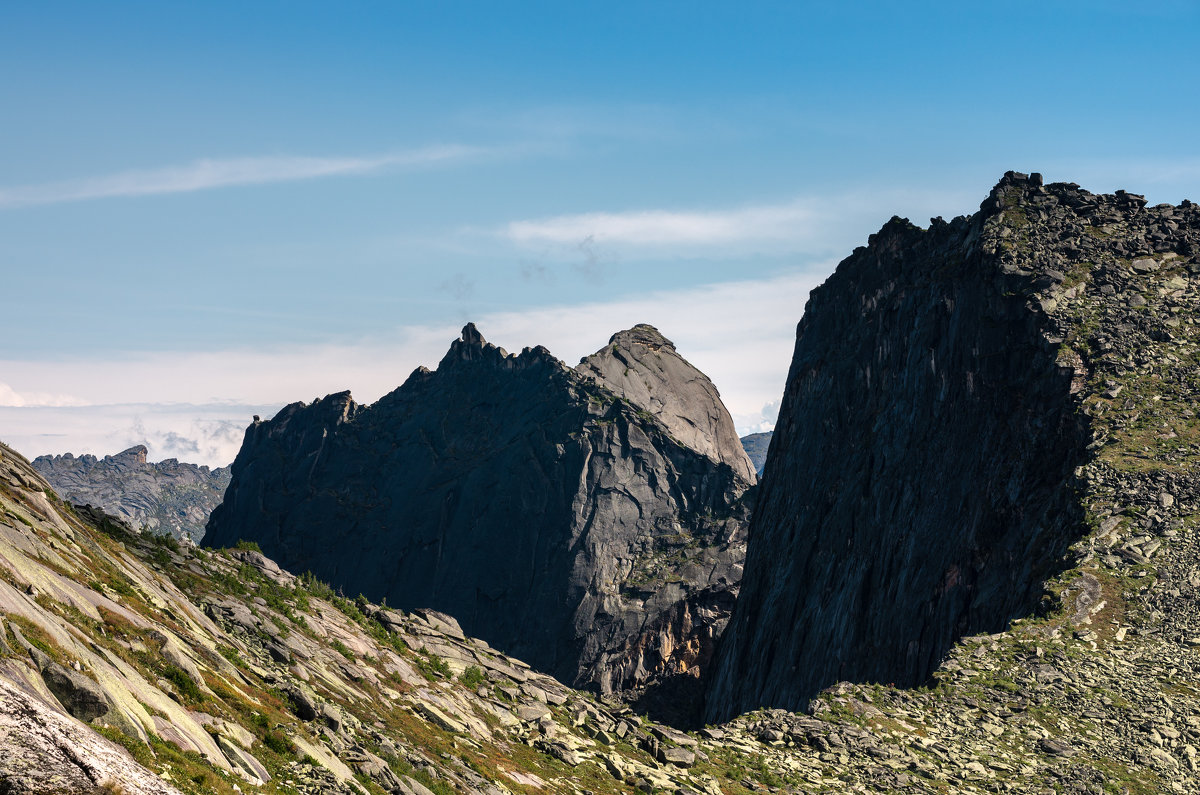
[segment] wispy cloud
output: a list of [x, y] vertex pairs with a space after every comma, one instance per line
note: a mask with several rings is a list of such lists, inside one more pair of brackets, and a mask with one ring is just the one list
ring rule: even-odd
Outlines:
[[767, 249], [804, 251], [822, 256], [832, 251], [845, 251], [895, 213], [906, 214], [916, 222], [950, 209], [962, 212], [973, 212], [972, 198], [961, 192], [929, 190], [862, 189], [831, 195], [804, 195], [784, 202], [715, 209], [653, 209], [612, 212], [600, 211], [512, 221], [500, 229], [500, 236], [524, 247], [577, 247], [584, 243], [612, 251], [642, 250], [651, 253], [676, 252], [702, 252], [707, 255], [728, 254], [743, 256], [750, 251]]
[[87, 402], [70, 395], [38, 392], [18, 392], [6, 383], [0, 382], [0, 407], [32, 407], [36, 406], [59, 407], [81, 405]]
[[191, 463], [220, 466], [230, 463], [240, 446], [245, 430], [255, 414], [269, 416], [283, 404], [263, 406], [219, 403], [207, 405], [141, 404], [118, 405], [0, 407], [0, 440], [28, 457], [69, 452], [76, 454], [111, 455], [141, 443], [148, 448], [151, 461], [174, 457]]
[[786, 204], [749, 207], [741, 209], [713, 211], [677, 211], [655, 210], [614, 213], [598, 212], [511, 222], [508, 226], [508, 236], [516, 242], [578, 243], [590, 238], [603, 243], [627, 243], [641, 245], [673, 245], [683, 243], [722, 243], [749, 240], [793, 237], [798, 226], [809, 224], [816, 215], [811, 201], [798, 201]]
[[461, 160], [483, 154], [487, 149], [462, 145], [440, 145], [365, 157], [270, 156], [198, 160], [182, 165], [146, 170], [138, 170], [82, 179], [0, 189], [0, 208], [6, 208], [120, 197], [132, 197], [191, 192], [226, 187], [256, 185], [346, 175], [361, 175], [393, 168], [425, 166]]

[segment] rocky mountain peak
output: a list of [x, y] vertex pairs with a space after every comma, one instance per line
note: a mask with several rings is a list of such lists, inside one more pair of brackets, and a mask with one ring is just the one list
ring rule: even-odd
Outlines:
[[137, 465], [147, 464], [148, 460], [148, 449], [143, 445], [136, 445], [113, 456], [112, 459], [116, 461], [125, 461]]
[[739, 586], [753, 472], [715, 388], [650, 326], [622, 332], [577, 372], [537, 345], [514, 356], [487, 342], [473, 324], [467, 324], [435, 371], [415, 371], [404, 384], [370, 406], [355, 406], [346, 392], [309, 405], [293, 403], [272, 419], [252, 426], [233, 466], [233, 482], [209, 523], [203, 544], [220, 547], [253, 540], [286, 567], [314, 572], [343, 588], [407, 608], [430, 607], [455, 616], [465, 629], [561, 678], [607, 692], [630, 690], [681, 673], [693, 688], [710, 658]]
[[[947, 674], [946, 660], [966, 635], [991, 634], [993, 651], [1022, 636], [1015, 622], [1079, 593], [1077, 607], [1053, 632], [1090, 642], [1088, 604], [1130, 605], [1120, 622], [1150, 614], [1164, 637], [1190, 634], [1195, 606], [1147, 600], [1121, 585], [1121, 577], [1157, 576], [1165, 593], [1183, 592], [1197, 553], [1172, 544], [1188, 525], [1168, 512], [1200, 495], [1191, 472], [1197, 357], [1195, 314], [1200, 304], [1200, 211], [1189, 203], [1148, 207], [1144, 197], [1124, 191], [1093, 195], [1073, 183], [1045, 183], [1040, 175], [1008, 172], [971, 217], [932, 221], [926, 230], [894, 217], [813, 292], [798, 325], [795, 351], [752, 525], [743, 588], [721, 652], [707, 707], [713, 719], [764, 706], [798, 709], [839, 681], [920, 684]], [[1132, 570], [1151, 561], [1146, 548], [1158, 557], [1145, 576]], [[1108, 687], [1140, 676], [1113, 677]]]
[[[452, 342], [449, 349], [439, 364], [439, 370], [443, 368], [453, 368], [461, 363], [484, 363], [499, 369], [522, 369], [534, 366], [550, 366], [556, 369], [565, 369], [565, 365], [541, 345], [524, 348], [519, 355], [511, 354], [502, 347], [497, 346], [487, 341], [473, 322], [468, 322], [462, 329], [460, 337]], [[431, 372], [423, 368], [419, 368], [415, 375]]]
[[473, 361], [480, 360], [486, 357], [503, 359], [508, 356], [507, 352], [488, 342], [479, 331], [473, 322], [468, 322], [463, 328], [459, 339], [453, 341], [448, 352], [443, 359], [443, 363], [457, 361]]
[[756, 479], [754, 467], [743, 449], [732, 420], [716, 388], [706, 376], [677, 353], [674, 344], [651, 325], [639, 324], [631, 328], [614, 334], [604, 348], [581, 360], [575, 371], [644, 411], [664, 426], [674, 439], [717, 463], [728, 465], [740, 478], [752, 484]]
[[98, 458], [92, 454], [77, 456], [70, 454], [37, 457], [31, 464], [63, 498], [76, 503], [93, 505], [128, 522], [132, 527], [156, 534], [169, 534], [181, 539], [199, 540], [210, 513], [219, 502], [230, 477], [229, 467], [215, 469], [182, 462], [172, 458], [155, 463], [148, 462], [148, 448], [143, 445], [136, 445], [119, 453]]
[[656, 351], [662, 348], [666, 348], [674, 354], [675, 348], [673, 342], [662, 335], [657, 328], [649, 324], [641, 323], [629, 329], [615, 333], [609, 340], [609, 345], [616, 345], [623, 349], [628, 350], [634, 345], [641, 345], [652, 351]]

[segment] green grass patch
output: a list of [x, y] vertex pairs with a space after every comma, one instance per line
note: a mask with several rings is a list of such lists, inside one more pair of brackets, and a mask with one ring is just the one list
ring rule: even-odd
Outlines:
[[487, 681], [482, 669], [479, 666], [473, 665], [465, 669], [459, 677], [460, 682], [472, 690], [476, 689]]

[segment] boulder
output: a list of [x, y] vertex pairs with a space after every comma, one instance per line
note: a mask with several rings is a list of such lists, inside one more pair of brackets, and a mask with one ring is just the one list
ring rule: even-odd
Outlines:
[[235, 771], [252, 783], [261, 785], [271, 780], [271, 775], [257, 758], [230, 740], [223, 733], [216, 736], [217, 745]]
[[310, 721], [314, 720], [318, 717], [319, 713], [315, 700], [306, 687], [294, 682], [284, 686], [283, 690], [293, 711], [301, 720]]
[[82, 721], [89, 722], [108, 713], [110, 708], [110, 699], [103, 689], [94, 681], [81, 673], [66, 668], [52, 661], [46, 661], [41, 670], [42, 677], [48, 688], [60, 702], [68, 713]]

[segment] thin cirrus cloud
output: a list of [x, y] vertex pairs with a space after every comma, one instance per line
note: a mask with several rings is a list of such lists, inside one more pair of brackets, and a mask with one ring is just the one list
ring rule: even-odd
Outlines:
[[591, 212], [512, 221], [501, 229], [500, 235], [520, 246], [578, 246], [582, 240], [612, 249], [637, 249], [649, 252], [678, 251], [699, 251], [744, 256], [748, 248], [804, 251], [810, 255], [826, 256], [833, 251], [848, 250], [898, 210], [917, 220], [935, 215], [947, 215], [970, 210], [970, 200], [962, 191], [881, 189], [801, 196], [785, 202], [712, 210], [683, 210], [657, 209], [616, 212]]
[[228, 187], [268, 184], [336, 176], [369, 174], [391, 168], [426, 166], [459, 161], [485, 153], [487, 149], [463, 145], [438, 145], [366, 157], [269, 156], [197, 160], [187, 164], [156, 169], [127, 171], [98, 177], [0, 189], [0, 208], [8, 208], [122, 197], [134, 197], [191, 192]]
[[807, 201], [801, 200], [785, 204], [757, 206], [724, 211], [677, 211], [655, 210], [612, 213], [596, 212], [510, 222], [506, 236], [518, 243], [546, 242], [551, 243], [572, 243], [590, 237], [600, 242], [640, 245], [662, 245], [724, 243], [761, 239], [784, 239], [794, 236], [797, 227], [810, 225], [817, 214]]

